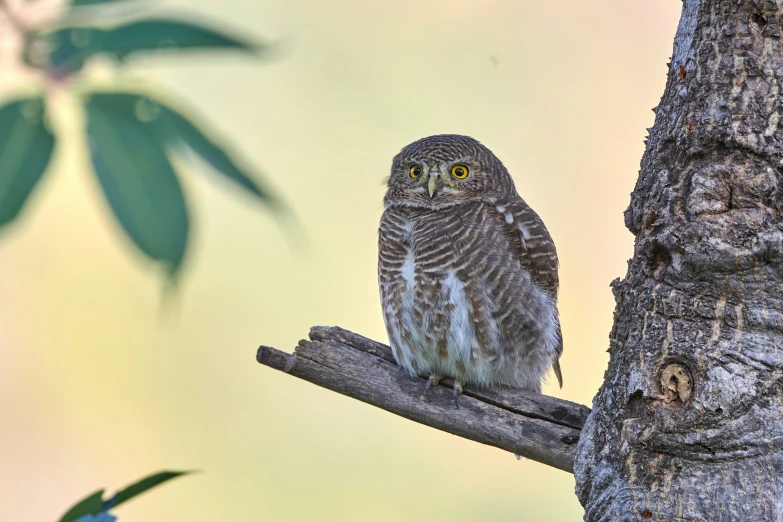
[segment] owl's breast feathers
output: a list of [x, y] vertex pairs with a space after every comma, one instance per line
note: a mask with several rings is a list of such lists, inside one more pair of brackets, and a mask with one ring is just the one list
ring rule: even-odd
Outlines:
[[384, 212], [379, 229], [379, 283], [384, 316], [391, 345], [398, 363], [413, 373], [427, 373], [454, 377], [466, 382], [485, 386], [504, 385], [539, 390], [541, 377], [551, 365], [562, 385], [558, 358], [563, 350], [556, 301], [558, 283], [556, 250], [543, 222], [520, 198], [505, 202], [472, 201], [436, 210], [391, 205]]

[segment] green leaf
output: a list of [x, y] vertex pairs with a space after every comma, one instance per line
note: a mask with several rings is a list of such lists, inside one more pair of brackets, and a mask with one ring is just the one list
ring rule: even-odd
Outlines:
[[105, 93], [92, 95], [86, 102], [90, 148], [93, 164], [100, 183], [111, 207], [120, 223], [137, 246], [149, 257], [163, 262], [172, 274], [179, 268], [185, 253], [189, 230], [188, 214], [181, 187], [155, 129], [156, 114], [144, 111], [144, 106], [128, 103], [128, 95]]
[[103, 43], [104, 49], [115, 54], [120, 59], [136, 51], [149, 50], [156, 51], [172, 49], [231, 49], [240, 50], [253, 53], [258, 50], [256, 45], [238, 39], [234, 37], [203, 26], [199, 24], [183, 21], [163, 19], [159, 20], [144, 20], [121, 26], [107, 32]]
[[120, 491], [111, 499], [106, 502], [103, 508], [105, 510], [111, 509], [144, 492], [165, 482], [172, 479], [193, 472], [191, 471], [162, 471], [144, 478]]
[[82, 68], [88, 59], [100, 54], [106, 54], [121, 61], [134, 53], [145, 51], [154, 52], [174, 50], [199, 50], [220, 49], [237, 50], [254, 53], [261, 49], [258, 45], [237, 38], [226, 33], [211, 29], [202, 25], [181, 20], [165, 19], [148, 19], [129, 23], [108, 29], [86, 26], [63, 27], [47, 35], [49, 47], [49, 60], [52, 67], [63, 72], [73, 72]]
[[55, 139], [44, 123], [44, 102], [40, 97], [14, 101], [0, 108], [0, 228], [17, 217], [32, 191], [41, 178], [49, 162], [54, 146]]
[[91, 494], [80, 501], [68, 510], [61, 518], [59, 522], [74, 522], [78, 519], [86, 515], [96, 515], [102, 511], [103, 505], [102, 496], [105, 490], [101, 489]]
[[262, 188], [257, 182], [253, 180], [249, 173], [238, 165], [214, 140], [209, 137], [190, 120], [173, 109], [160, 104], [161, 119], [170, 125], [165, 131], [170, 136], [174, 136], [178, 144], [185, 145], [213, 167], [217, 172], [223, 175], [260, 199], [268, 203], [274, 203], [275, 199], [270, 192]]
[[147, 119], [161, 141], [171, 148], [188, 148], [198, 155], [208, 163], [219, 173], [268, 204], [275, 204], [277, 201], [270, 191], [264, 189], [258, 181], [254, 180], [250, 173], [239, 165], [220, 145], [180, 112], [160, 102], [142, 94], [117, 92], [112, 94], [115, 103], [123, 112], [132, 113]]
[[74, 72], [80, 70], [84, 65], [87, 59], [101, 52], [104, 30], [92, 27], [67, 27], [48, 34], [46, 40], [49, 51], [49, 62], [52, 68], [62, 72]]

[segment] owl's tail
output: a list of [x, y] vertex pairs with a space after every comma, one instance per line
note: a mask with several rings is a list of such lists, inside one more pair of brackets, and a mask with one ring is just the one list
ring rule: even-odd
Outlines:
[[563, 379], [561, 370], [559, 362], [560, 361], [556, 359], [554, 362], [553, 367], [554, 372], [557, 378], [560, 388], [562, 388], [563, 384]]

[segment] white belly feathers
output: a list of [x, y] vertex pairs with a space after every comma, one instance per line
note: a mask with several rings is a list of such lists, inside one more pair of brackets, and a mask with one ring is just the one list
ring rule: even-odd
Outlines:
[[[419, 277], [428, 279], [418, 283], [437, 288], [437, 301], [414, 314], [417, 291], [421, 292], [422, 288], [417, 288], [416, 271], [416, 260], [411, 239], [396, 279], [401, 288], [402, 309], [398, 311], [406, 336], [392, 328], [392, 342], [396, 344], [402, 360], [397, 361], [412, 373], [435, 372], [448, 376], [460, 375], [467, 370], [473, 374], [477, 368], [467, 369], [474, 365], [470, 358], [479, 349], [475, 332], [472, 301], [467, 297], [464, 282], [459, 279], [454, 269], [445, 267], [441, 269], [434, 267], [419, 271]], [[448, 356], [445, 360], [439, 353], [438, 337], [445, 335]], [[413, 225], [406, 221], [404, 229], [407, 234], [413, 234]], [[447, 331], [434, 331], [437, 324], [448, 324]], [[448, 264], [448, 256], [442, 256], [443, 263]]]

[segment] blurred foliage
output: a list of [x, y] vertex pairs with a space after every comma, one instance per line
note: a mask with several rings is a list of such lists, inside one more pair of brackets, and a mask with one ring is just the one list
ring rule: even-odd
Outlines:
[[[171, 162], [172, 157], [189, 151], [200, 157], [216, 172], [232, 181], [260, 202], [275, 211], [282, 211], [282, 205], [257, 177], [227, 152], [221, 141], [204, 130], [211, 126], [196, 123], [179, 108], [143, 92], [94, 90], [82, 88], [76, 93], [86, 114], [88, 144], [93, 167], [107, 201], [118, 222], [135, 245], [150, 259], [160, 263], [171, 280], [177, 275], [187, 251], [190, 227], [189, 211], [177, 172]], [[236, 51], [256, 56], [269, 47], [189, 20], [178, 18], [144, 17], [148, 5], [134, 0], [72, 0], [57, 20], [46, 27], [30, 29], [18, 23], [5, 0], [0, 0], [0, 7], [23, 37], [22, 61], [28, 66], [43, 71], [45, 80], [59, 86], [83, 76], [87, 65], [97, 59], [109, 59], [121, 67], [130, 56], [171, 51]], [[45, 95], [12, 100], [0, 108], [0, 228], [16, 219], [47, 168], [57, 137], [49, 129]], [[131, 4], [143, 14], [131, 17], [115, 9]]]
[[43, 122], [44, 103], [40, 98], [14, 101], [0, 108], [0, 227], [17, 217], [24, 203], [44, 172], [51, 156], [54, 146], [54, 137]]
[[138, 495], [169, 480], [188, 473], [187, 471], [162, 471], [144, 478], [118, 492], [107, 500], [103, 500], [104, 489], [99, 490], [89, 495], [74, 505], [61, 517], [59, 522], [114, 522], [117, 518], [108, 511]]
[[[118, 25], [109, 29], [77, 25], [64, 27], [50, 33], [46, 38], [50, 50], [48, 54], [49, 65], [58, 73], [70, 73], [80, 70], [89, 59], [102, 54], [110, 56], [121, 62], [133, 53], [188, 49], [230, 49], [254, 53], [261, 49], [254, 45], [189, 22], [163, 19], [150, 19]], [[29, 55], [24, 58], [31, 63], [35, 58]]]

